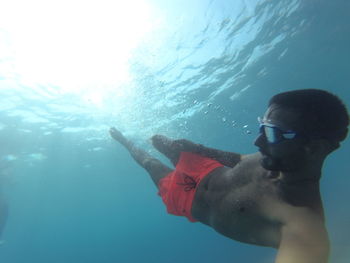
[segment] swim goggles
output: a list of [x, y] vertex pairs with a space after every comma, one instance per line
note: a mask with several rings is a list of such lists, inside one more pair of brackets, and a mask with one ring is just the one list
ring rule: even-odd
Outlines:
[[258, 116], [258, 121], [260, 125], [259, 129], [259, 133], [264, 135], [265, 136], [268, 143], [275, 144], [280, 142], [284, 140], [289, 140], [294, 139], [297, 135], [296, 131], [288, 130], [287, 131], [283, 130], [277, 126], [272, 124], [266, 123], [259, 117]]

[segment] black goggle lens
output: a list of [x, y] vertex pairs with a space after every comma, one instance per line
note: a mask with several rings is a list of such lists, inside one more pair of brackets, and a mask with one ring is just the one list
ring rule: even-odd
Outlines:
[[296, 137], [296, 133], [292, 131], [283, 131], [274, 125], [264, 124], [261, 123], [260, 126], [260, 133], [265, 135], [266, 138], [269, 143], [277, 143], [283, 140], [288, 140], [293, 139]]

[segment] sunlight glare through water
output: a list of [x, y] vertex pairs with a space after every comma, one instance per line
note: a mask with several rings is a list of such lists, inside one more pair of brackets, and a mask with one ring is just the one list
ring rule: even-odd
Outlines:
[[120, 94], [127, 91], [122, 90], [127, 85], [122, 85], [130, 80], [128, 60], [132, 53], [144, 36], [154, 28], [153, 12], [152, 7], [143, 0], [121, 1], [104, 0], [100, 1], [50, 1], [38, 0], [30, 1], [14, 0], [3, 3], [0, 12], [0, 31], [6, 38], [8, 44], [5, 55], [8, 59], [8, 72], [17, 77], [26, 84], [54, 85], [60, 94], [80, 94], [85, 101], [101, 106], [103, 98], [112, 90], [117, 90]]

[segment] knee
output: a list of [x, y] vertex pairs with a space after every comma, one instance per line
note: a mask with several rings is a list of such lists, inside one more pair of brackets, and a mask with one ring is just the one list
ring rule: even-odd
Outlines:
[[153, 177], [151, 178], [161, 178], [165, 176], [173, 170], [171, 169], [162, 163], [158, 160], [154, 158], [148, 158], [143, 161], [143, 166], [146, 171]]

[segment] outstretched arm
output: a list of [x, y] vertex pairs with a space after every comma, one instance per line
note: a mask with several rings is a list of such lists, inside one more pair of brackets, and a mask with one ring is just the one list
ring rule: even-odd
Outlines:
[[327, 263], [329, 255], [329, 241], [326, 228], [325, 228], [324, 223], [319, 217], [314, 215], [311, 213], [305, 213], [293, 219], [293, 216], [290, 216], [289, 220], [282, 228], [282, 236], [275, 263]]
[[212, 148], [206, 147], [200, 144], [197, 144], [185, 139], [173, 140], [161, 135], [156, 135], [152, 137], [152, 142], [155, 148], [156, 148], [162, 153], [172, 160], [175, 165], [177, 163], [177, 159], [181, 152], [189, 152], [196, 153], [203, 156], [216, 160], [225, 166], [230, 167], [234, 167], [241, 159], [241, 155], [237, 153], [228, 152], [219, 150]]

